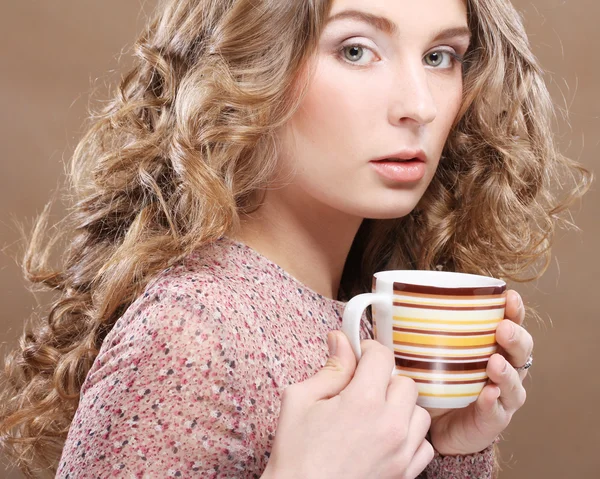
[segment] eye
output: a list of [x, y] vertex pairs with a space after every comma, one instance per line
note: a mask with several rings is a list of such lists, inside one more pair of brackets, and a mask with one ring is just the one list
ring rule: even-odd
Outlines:
[[340, 53], [343, 60], [354, 65], [363, 66], [372, 63], [378, 59], [374, 52], [369, 48], [365, 46], [357, 44], [353, 44], [342, 47]]
[[358, 62], [364, 55], [364, 50], [362, 47], [358, 46], [352, 46], [350, 47], [345, 47], [344, 50], [345, 58], [350, 61], [354, 62]]
[[437, 50], [429, 53], [424, 57], [424, 62], [429, 66], [436, 68], [450, 68], [456, 63], [462, 63], [462, 58], [458, 55], [452, 51], [441, 50]]

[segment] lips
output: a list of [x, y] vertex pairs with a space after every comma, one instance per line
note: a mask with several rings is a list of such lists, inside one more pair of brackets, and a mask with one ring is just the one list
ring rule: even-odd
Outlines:
[[393, 162], [400, 163], [415, 162], [419, 162], [423, 161], [418, 158], [401, 159], [397, 158], [386, 158], [378, 160], [374, 160], [375, 163], [380, 163]]
[[415, 161], [426, 162], [426, 157], [425, 153], [421, 150], [417, 149], [408, 149], [398, 152], [376, 158], [371, 161], [374, 162], [400, 162]]
[[369, 162], [374, 171], [385, 184], [413, 184], [419, 182], [425, 177], [427, 170], [427, 157], [423, 150], [416, 148], [405, 148], [405, 149], [373, 159]]
[[395, 154], [375, 159], [370, 162], [374, 170], [384, 182], [391, 182], [395, 184], [403, 183], [407, 184], [419, 182], [425, 177], [427, 167], [425, 162], [426, 158], [423, 152], [419, 150], [408, 150]]

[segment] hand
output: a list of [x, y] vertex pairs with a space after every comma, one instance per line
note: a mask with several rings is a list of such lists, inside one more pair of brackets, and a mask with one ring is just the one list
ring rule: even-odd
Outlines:
[[372, 477], [383, 478], [412, 479], [418, 476], [433, 458], [433, 448], [425, 438], [430, 425], [430, 415], [416, 404], [418, 393], [415, 382], [407, 377], [391, 376], [394, 365], [393, 354], [389, 349], [374, 341], [362, 341], [362, 357], [357, 367], [355, 356], [345, 335], [338, 330], [328, 336], [331, 355], [326, 365], [312, 378], [287, 388], [284, 393], [276, 436], [268, 465], [262, 479], [317, 478], [342, 477], [346, 479]]
[[515, 368], [524, 365], [533, 351], [533, 338], [521, 325], [525, 316], [525, 309], [520, 295], [514, 291], [507, 291], [506, 319], [500, 323], [496, 331], [496, 338], [503, 354], [494, 354], [488, 362], [487, 371], [489, 382], [482, 390], [477, 400], [466, 408], [445, 410], [432, 410], [431, 440], [434, 447], [441, 455], [465, 455], [479, 452], [492, 444], [497, 436], [508, 426], [514, 413], [525, 403], [526, 393], [522, 383], [528, 371], [517, 372]]

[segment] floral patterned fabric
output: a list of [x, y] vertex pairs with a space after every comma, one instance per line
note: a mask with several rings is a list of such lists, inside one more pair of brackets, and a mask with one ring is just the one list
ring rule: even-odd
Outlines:
[[[266, 466], [275, 434], [282, 392], [288, 385], [302, 381], [313, 375], [327, 360], [326, 334], [331, 330], [340, 328], [344, 303], [323, 297], [307, 288], [276, 265], [247, 246], [225, 238], [204, 247], [157, 277], [117, 322], [106, 338], [83, 386], [80, 403], [71, 426], [59, 465], [57, 478], [100, 478], [111, 477], [136, 478], [190, 477], [199, 478], [259, 478]], [[422, 476], [428, 478], [491, 478], [493, 455], [491, 448], [475, 456], [435, 458]], [[363, 316], [362, 338], [371, 337], [371, 326]]]

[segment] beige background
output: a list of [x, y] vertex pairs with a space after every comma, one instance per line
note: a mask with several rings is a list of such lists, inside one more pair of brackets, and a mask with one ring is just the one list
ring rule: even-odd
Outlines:
[[[26, 290], [18, 267], [9, 255], [19, 251], [18, 232], [13, 220], [30, 222], [63, 180], [64, 159], [68, 158], [80, 134], [92, 85], [103, 91], [105, 83], [116, 75], [108, 72], [117, 68], [120, 52], [131, 45], [143, 24], [142, 7], [150, 9], [155, 1], [91, 0], [3, 0], [0, 18], [0, 166], [0, 245], [6, 252], [0, 255], [0, 290], [2, 294], [0, 325], [1, 352], [14, 343], [25, 319], [37, 304]], [[575, 212], [575, 218], [583, 233], [559, 233], [556, 242], [556, 259], [546, 276], [536, 284], [519, 288], [528, 304], [537, 305], [545, 323], [528, 325], [536, 340], [536, 361], [528, 386], [528, 401], [506, 433], [502, 448], [505, 467], [501, 477], [516, 479], [546, 478], [551, 479], [600, 477], [600, 418], [597, 405], [600, 397], [597, 348], [600, 330], [599, 315], [591, 300], [598, 297], [600, 258], [597, 249], [600, 226], [598, 219], [599, 194], [596, 187]], [[556, 104], [570, 108], [570, 126], [559, 120], [560, 142], [566, 152], [593, 169], [599, 149], [600, 103], [600, 59], [597, 48], [600, 37], [597, 24], [600, 4], [592, 0], [544, 0], [533, 3], [520, 0], [515, 2], [525, 17], [534, 50], [549, 73], [547, 77]], [[15, 473], [6, 473], [9, 478], [20, 477]], [[124, 55], [120, 68], [129, 61]]]

